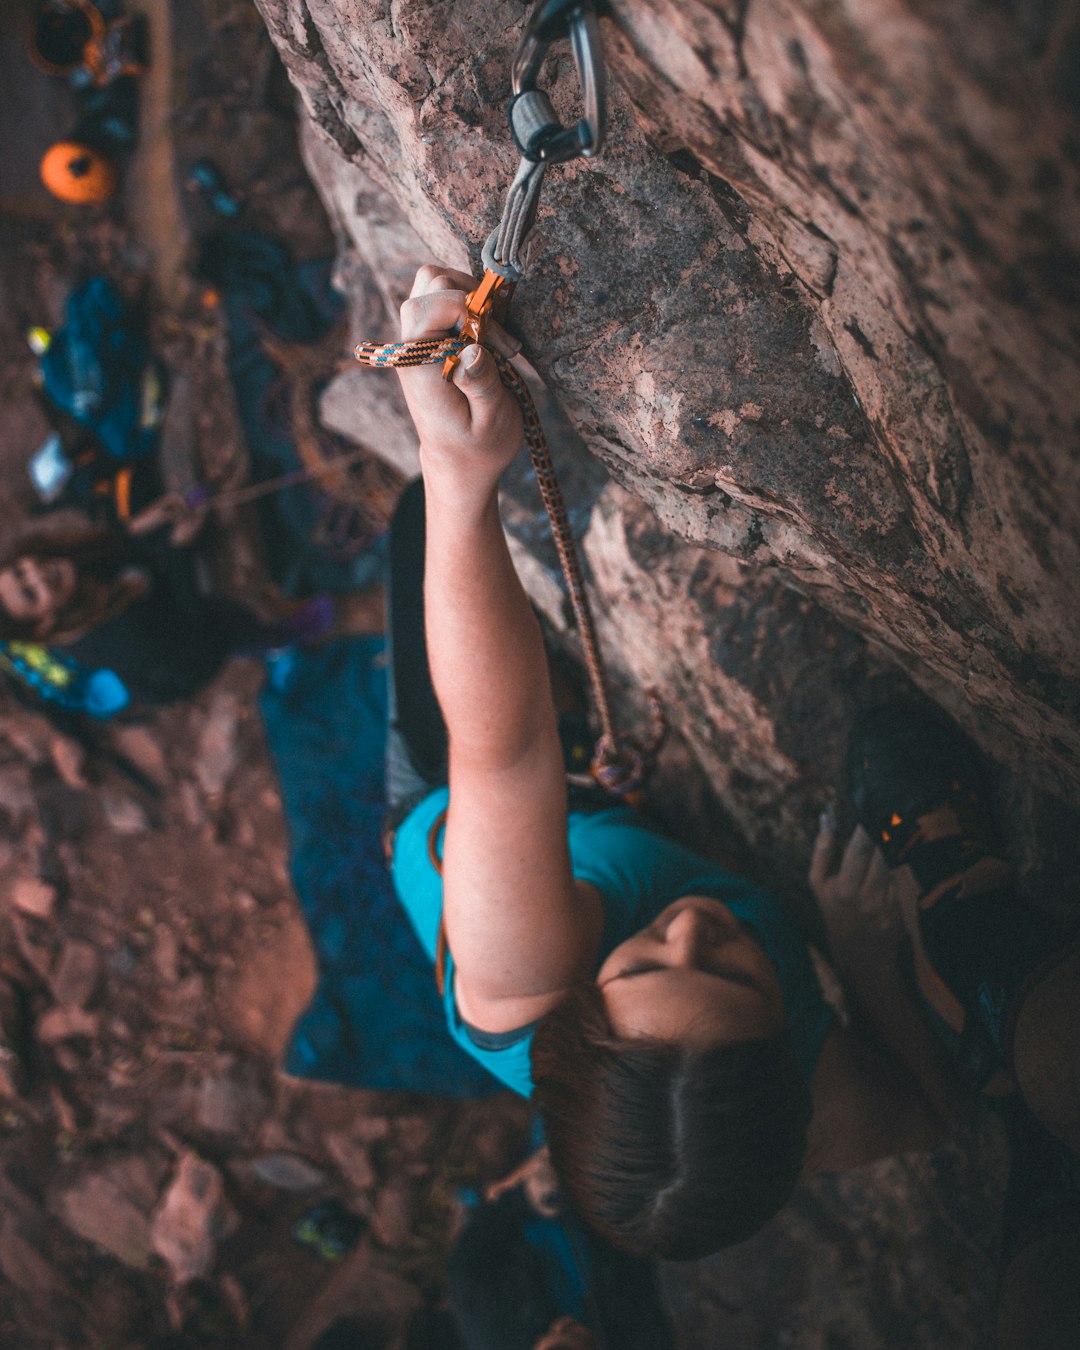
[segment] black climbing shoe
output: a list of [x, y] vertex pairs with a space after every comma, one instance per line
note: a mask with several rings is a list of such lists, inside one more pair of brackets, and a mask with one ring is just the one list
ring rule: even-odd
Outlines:
[[[852, 727], [848, 756], [849, 786], [858, 821], [881, 850], [891, 869], [910, 864], [924, 896], [946, 881], [964, 874], [983, 859], [1001, 859], [1001, 845], [993, 824], [988, 769], [980, 755], [952, 723], [940, 713], [911, 705], [895, 704], [872, 709], [860, 716]], [[1004, 863], [993, 870], [1000, 876]]]

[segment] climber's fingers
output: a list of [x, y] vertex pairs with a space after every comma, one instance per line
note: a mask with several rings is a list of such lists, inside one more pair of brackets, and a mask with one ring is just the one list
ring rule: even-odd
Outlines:
[[449, 277], [437, 276], [431, 281], [429, 289], [406, 300], [401, 307], [401, 337], [406, 341], [422, 338], [442, 336], [452, 333], [465, 317], [465, 292], [457, 288]]
[[883, 896], [889, 887], [890, 877], [888, 866], [871, 838], [861, 826], [857, 827], [847, 844], [837, 865], [837, 844], [835, 823], [830, 811], [822, 814], [820, 831], [815, 842], [809, 870], [809, 882], [814, 893], [827, 915], [838, 907], [860, 905]]
[[827, 882], [835, 870], [836, 846], [836, 822], [830, 810], [821, 814], [819, 832], [815, 840], [809, 871], [809, 881], [812, 889], [819, 898]]
[[513, 417], [516, 411], [516, 402], [502, 384], [495, 361], [489, 352], [476, 344], [464, 349], [453, 375], [453, 383], [468, 398], [473, 434], [483, 437], [488, 436], [507, 412]]
[[[436, 264], [424, 264], [418, 270], [411, 289], [410, 298], [415, 298], [435, 289], [459, 289], [466, 293], [474, 289], [477, 283], [469, 274]], [[434, 283], [443, 279], [449, 280], [450, 286], [436, 287]]]
[[843, 854], [837, 879], [839, 885], [842, 890], [853, 897], [860, 894], [864, 888], [874, 859], [875, 843], [861, 826], [857, 826]]
[[[453, 278], [435, 265], [426, 265], [418, 271], [410, 296], [401, 306], [401, 336], [404, 341], [446, 336], [453, 333], [465, 317], [465, 292], [455, 286]], [[444, 385], [440, 362], [409, 367], [398, 367], [397, 372], [412, 416], [422, 439], [427, 432], [431, 413], [437, 411], [449, 430], [468, 429], [468, 406], [453, 386]]]

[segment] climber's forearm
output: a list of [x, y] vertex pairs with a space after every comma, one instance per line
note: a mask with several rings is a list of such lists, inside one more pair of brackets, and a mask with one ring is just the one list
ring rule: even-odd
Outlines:
[[574, 978], [583, 976], [599, 937], [599, 904], [579, 896], [571, 877], [567, 840], [565, 778], [541, 632], [513, 567], [500, 522], [495, 491], [482, 498], [459, 492], [432, 473], [427, 479], [427, 533], [425, 567], [425, 615], [433, 679], [450, 733], [450, 802], [443, 857], [445, 932], [455, 965], [455, 994], [461, 1014], [472, 1024], [492, 1032], [521, 1028], [544, 1014]]
[[901, 1065], [912, 1075], [942, 1121], [955, 1128], [966, 1114], [966, 1099], [956, 1075], [948, 1073], [940, 1048], [923, 1019], [901, 975], [900, 935], [869, 928], [865, 918], [861, 928], [830, 926], [834, 963], [848, 996], [853, 1018]]
[[535, 617], [513, 566], [499, 516], [496, 487], [484, 485], [478, 490], [458, 475], [427, 469], [425, 608], [428, 649], [433, 681], [449, 730], [452, 770], [471, 763], [497, 771], [546, 746], [546, 758], [557, 756], [557, 735], [542, 637]]

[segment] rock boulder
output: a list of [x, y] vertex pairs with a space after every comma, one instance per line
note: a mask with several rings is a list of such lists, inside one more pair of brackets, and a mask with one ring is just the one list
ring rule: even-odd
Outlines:
[[[726, 579], [750, 579], [763, 604], [805, 608], [797, 652], [778, 646], [773, 659], [798, 663], [862, 643], [860, 660], [901, 672], [959, 719], [993, 757], [1063, 798], [1080, 786], [1079, 460], [1077, 128], [1080, 33], [1073, 7], [1054, 0], [1035, 11], [932, 0], [872, 0], [862, 7], [779, 0], [748, 6], [711, 0], [611, 0], [601, 24], [610, 73], [610, 142], [601, 157], [551, 169], [510, 322], [580, 438], [565, 453], [595, 456], [617, 483], [651, 510], [666, 596], [656, 646], [696, 652], [660, 691], [672, 703], [693, 683], [696, 709], [714, 718], [705, 740], [722, 752], [728, 723], [750, 729], [730, 744], [774, 744], [750, 777], [729, 772], [718, 787], [737, 818], [752, 819], [763, 795], [789, 835], [809, 828], [806, 804], [784, 821], [791, 784], [808, 765], [782, 743], [795, 712], [749, 666], [737, 677], [715, 654], [730, 650], [732, 606], [711, 598]], [[256, 0], [307, 110], [306, 157], [338, 231], [358, 338], [394, 333], [394, 312], [419, 262], [433, 257], [474, 269], [517, 163], [505, 123], [511, 57], [523, 29], [523, 11], [486, 0]], [[625, 591], [604, 593], [619, 560], [594, 567], [619, 670], [636, 678], [644, 664]], [[386, 377], [355, 371], [326, 403], [338, 428], [371, 443], [363, 385]], [[577, 116], [576, 72], [565, 43], [554, 49], [541, 77], [563, 117]], [[383, 387], [369, 395], [400, 466], [412, 444], [396, 396]], [[852, 656], [830, 687], [848, 693]], [[617, 543], [627, 530], [599, 523]]]

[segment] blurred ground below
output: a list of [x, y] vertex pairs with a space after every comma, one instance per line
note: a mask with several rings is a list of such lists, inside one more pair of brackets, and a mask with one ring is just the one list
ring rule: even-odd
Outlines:
[[[238, 660], [199, 698], [109, 737], [62, 728], [0, 690], [0, 1019], [19, 1060], [3, 1063], [12, 1080], [0, 1095], [0, 1345], [11, 1350], [306, 1346], [337, 1316], [355, 1316], [392, 1337], [421, 1303], [437, 1299], [460, 1189], [496, 1179], [522, 1156], [525, 1111], [511, 1099], [474, 1104], [304, 1084], [275, 1072], [291, 1027], [313, 990], [314, 960], [289, 880], [285, 824], [256, 706], [262, 670]], [[34, 360], [23, 338], [29, 324], [57, 327], [70, 286], [101, 271], [150, 309], [153, 341], [168, 363], [175, 410], [169, 443], [218, 484], [242, 481], [246, 458], [227, 374], [223, 323], [190, 274], [193, 238], [217, 222], [203, 201], [184, 191], [182, 178], [195, 160], [209, 154], [242, 200], [245, 222], [284, 238], [297, 259], [330, 254], [334, 241], [297, 155], [291, 91], [253, 6], [212, 3], [138, 6], [151, 18], [153, 66], [141, 83], [141, 141], [119, 199], [104, 208], [65, 207], [47, 196], [36, 175], [42, 151], [71, 128], [71, 98], [64, 82], [40, 75], [24, 53], [30, 4], [6, 7], [0, 29], [0, 94], [7, 152], [0, 167], [0, 529], [9, 530], [32, 506], [26, 461], [49, 431], [33, 393]], [[342, 1262], [330, 1261], [292, 1238], [293, 1222], [322, 1200], [335, 1200], [366, 1220], [366, 1234]], [[212, 551], [218, 583], [254, 600], [262, 580], [257, 539], [243, 513], [222, 523]]]
[[[275, 1069], [293, 1021], [311, 993], [314, 962], [288, 879], [285, 826], [255, 704], [262, 672], [237, 661], [199, 698], [128, 729], [119, 740], [74, 735], [0, 692], [0, 974], [15, 997], [3, 1024], [22, 1061], [23, 1078], [0, 1098], [0, 1344], [7, 1350], [166, 1350], [166, 1346], [304, 1350], [335, 1316], [357, 1314], [392, 1332], [423, 1301], [437, 1301], [460, 1188], [496, 1178], [521, 1156], [526, 1113], [516, 1100], [469, 1103], [314, 1086], [283, 1078]], [[42, 150], [68, 128], [68, 91], [26, 60], [21, 25], [32, 5], [6, 5], [0, 28], [0, 94], [7, 151], [0, 166], [0, 529], [29, 509], [26, 460], [48, 432], [32, 394], [33, 360], [22, 335], [31, 322], [54, 327], [71, 284], [98, 269], [151, 302], [154, 338], [189, 409], [180, 432], [215, 482], [242, 481], [246, 458], [225, 371], [222, 323], [190, 275], [191, 240], [213, 220], [181, 184], [192, 161], [209, 154], [242, 200], [247, 219], [286, 239], [297, 258], [330, 253], [335, 243], [297, 154], [291, 91], [251, 3], [142, 1], [153, 31], [153, 69], [143, 82], [143, 140], [118, 201], [90, 212], [52, 202], [37, 181]], [[802, 1350], [974, 1350], [989, 1345], [1003, 1146], [989, 1121], [971, 1145], [888, 1162], [802, 1187], [783, 1216], [747, 1245], [664, 1277], [685, 1350], [795, 1346]], [[327, 1262], [289, 1236], [293, 1220], [322, 1198], [339, 1200], [368, 1221], [364, 1238], [342, 1263]], [[243, 594], [259, 585], [259, 544], [242, 515], [220, 530], [214, 560], [222, 583]], [[698, 800], [684, 784], [671, 800]]]

